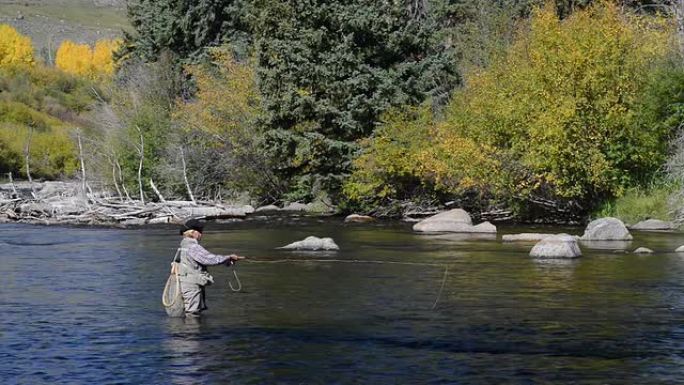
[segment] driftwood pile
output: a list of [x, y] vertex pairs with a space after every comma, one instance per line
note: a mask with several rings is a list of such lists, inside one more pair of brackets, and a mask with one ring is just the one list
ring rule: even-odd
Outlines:
[[208, 219], [243, 218], [255, 209], [248, 205], [242, 206], [228, 205], [216, 202], [186, 201], [169, 201], [160, 196], [158, 202], [141, 201], [111, 197], [106, 191], [98, 192], [84, 192], [82, 186], [77, 182], [57, 182], [27, 183], [23, 182], [0, 185], [0, 222], [15, 222], [50, 224], [118, 225], [123, 226], [133, 226], [149, 224], [180, 223], [191, 217], [202, 217]]

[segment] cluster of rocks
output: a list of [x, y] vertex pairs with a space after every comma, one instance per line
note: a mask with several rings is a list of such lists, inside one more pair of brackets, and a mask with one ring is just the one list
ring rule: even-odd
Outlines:
[[[574, 236], [567, 234], [548, 234], [528, 233], [512, 235], [503, 237], [503, 241], [538, 241], [530, 252], [530, 257], [541, 258], [579, 258], [582, 254], [579, 243], [585, 244], [589, 247], [609, 245], [618, 246], [629, 246], [633, 238], [625, 224], [617, 218], [607, 217], [594, 220], [588, 224], [582, 236]], [[651, 219], [630, 227], [634, 230], [651, 231], [673, 230], [677, 228], [672, 223]], [[636, 254], [650, 254], [654, 251], [645, 247], [640, 247], [632, 251]], [[680, 246], [675, 252], [684, 252], [684, 246]]]
[[[592, 220], [587, 226], [582, 236], [577, 236], [563, 233], [559, 234], [533, 233], [507, 234], [502, 236], [502, 242], [536, 242], [529, 254], [535, 258], [579, 258], [582, 254], [580, 243], [584, 244], [590, 247], [610, 247], [628, 246], [633, 239], [627, 226], [620, 219], [609, 217]], [[454, 209], [434, 215], [415, 224], [413, 230], [419, 232], [446, 232], [475, 234], [480, 233], [496, 233], [496, 227], [487, 221], [473, 226], [471, 216], [463, 209]], [[670, 231], [677, 228], [673, 223], [654, 219], [650, 219], [630, 226], [631, 230], [646, 231]], [[652, 253], [653, 251], [644, 247], [640, 247], [633, 251], [638, 254]], [[676, 252], [684, 252], [684, 246], [678, 248]]]

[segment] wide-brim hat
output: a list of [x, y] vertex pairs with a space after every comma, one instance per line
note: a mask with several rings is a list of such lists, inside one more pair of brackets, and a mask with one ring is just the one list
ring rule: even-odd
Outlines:
[[197, 219], [192, 218], [185, 222], [180, 230], [181, 235], [185, 232], [189, 230], [193, 230], [197, 231], [201, 233], [203, 232], [204, 224], [204, 223]]

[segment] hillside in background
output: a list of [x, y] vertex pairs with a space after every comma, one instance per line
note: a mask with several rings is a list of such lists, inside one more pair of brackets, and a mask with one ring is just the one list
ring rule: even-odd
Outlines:
[[93, 44], [98, 39], [109, 39], [121, 36], [121, 31], [129, 26], [126, 16], [125, 0], [0, 0], [0, 24], [5, 23], [14, 27], [21, 33], [31, 37], [38, 55], [50, 62], [54, 61], [54, 53], [61, 42], [66, 39], [81, 43]]

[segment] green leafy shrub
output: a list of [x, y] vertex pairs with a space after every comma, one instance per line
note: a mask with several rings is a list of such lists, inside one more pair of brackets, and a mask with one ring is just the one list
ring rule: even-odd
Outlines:
[[347, 205], [360, 207], [364, 211], [369, 211], [372, 207], [385, 204], [394, 199], [399, 199], [416, 195], [414, 190], [423, 183], [420, 170], [421, 164], [421, 152], [431, 145], [431, 136], [434, 130], [434, 125], [432, 113], [428, 107], [424, 106], [419, 108], [410, 108], [398, 109], [390, 111], [383, 116], [383, 123], [375, 132], [372, 137], [361, 142], [364, 151], [354, 162], [355, 171], [345, 183], [343, 189], [343, 193], [349, 201]]
[[[365, 151], [346, 190], [351, 197], [381, 197], [396, 190], [402, 183], [399, 176], [377, 179], [378, 175], [392, 175], [405, 158], [417, 163], [408, 173], [419, 179], [422, 185], [434, 185], [435, 190], [461, 196], [475, 190], [483, 197], [508, 202], [510, 206], [540, 204], [553, 210], [563, 210], [569, 206], [575, 209], [588, 210], [601, 200], [619, 196], [630, 187], [649, 180], [665, 159], [671, 126], [663, 123], [663, 115], [654, 104], [667, 105], [671, 97], [667, 85], [654, 86], [654, 72], [666, 65], [671, 49], [672, 28], [665, 19], [624, 14], [613, 4], [599, 3], [560, 20], [552, 6], [535, 10], [527, 28], [522, 28], [506, 54], [495, 58], [488, 68], [474, 71], [467, 76], [465, 87], [454, 95], [442, 121], [432, 124], [430, 139], [417, 135], [404, 143], [393, 139], [405, 137], [404, 129], [414, 124], [413, 120], [399, 116], [399, 121], [385, 125], [373, 139], [364, 144]], [[386, 151], [387, 142], [398, 146], [396, 151]], [[653, 90], [653, 97], [644, 97]]]
[[627, 223], [635, 223], [642, 220], [651, 219], [671, 220], [675, 219], [673, 214], [671, 197], [677, 190], [676, 186], [668, 184], [661, 184], [648, 187], [637, 187], [629, 190], [622, 196], [618, 198], [604, 202], [593, 215], [595, 217], [616, 217]]
[[0, 173], [13, 172], [17, 177], [25, 175], [24, 152], [30, 136], [30, 165], [32, 176], [38, 178], [56, 178], [73, 175], [77, 166], [76, 147], [73, 140], [73, 128], [81, 124], [79, 115], [88, 109], [94, 100], [92, 85], [87, 81], [65, 74], [58, 70], [38, 64], [36, 65], [0, 70]]

